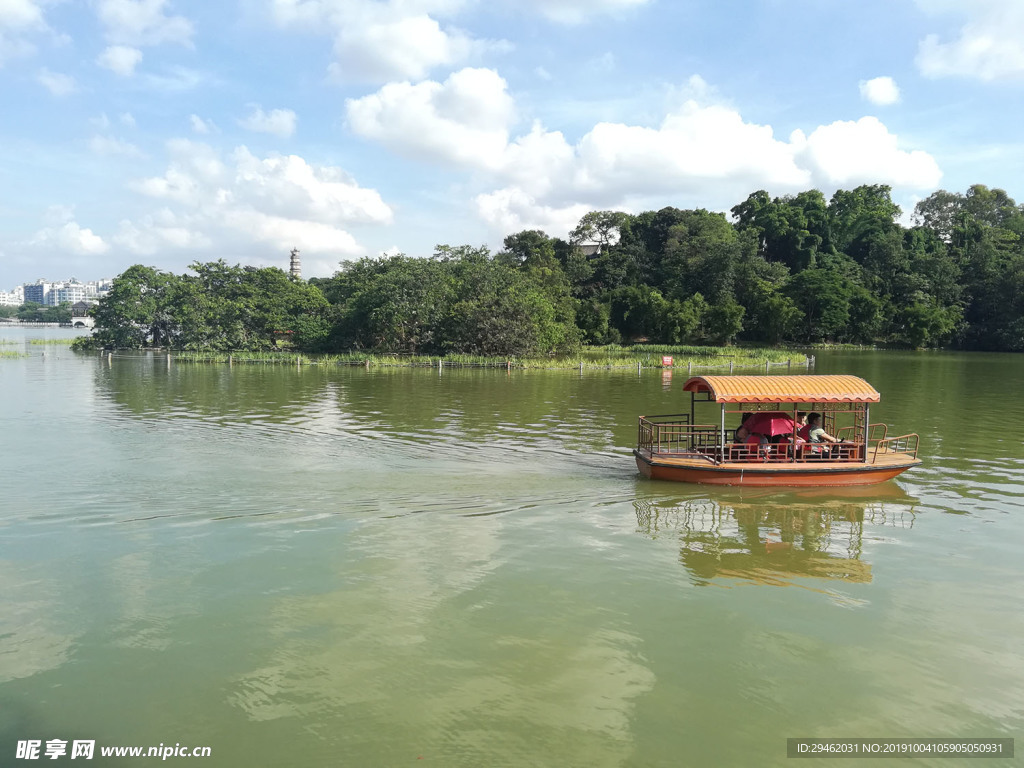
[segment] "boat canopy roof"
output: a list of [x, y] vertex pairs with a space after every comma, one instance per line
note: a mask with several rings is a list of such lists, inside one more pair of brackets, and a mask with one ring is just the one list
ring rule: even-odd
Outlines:
[[847, 375], [786, 375], [772, 376], [739, 375], [735, 376], [724, 375], [720, 376], [698, 376], [690, 378], [684, 385], [683, 390], [695, 393], [709, 392], [713, 401], [719, 403], [813, 403], [821, 402], [875, 403], [880, 401], [880, 395], [870, 384], [858, 377]]

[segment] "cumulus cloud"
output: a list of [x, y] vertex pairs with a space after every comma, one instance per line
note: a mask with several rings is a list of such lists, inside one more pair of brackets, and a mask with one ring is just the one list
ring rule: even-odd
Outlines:
[[406, 82], [388, 84], [375, 93], [359, 99], [349, 99], [346, 103], [347, 121], [355, 133], [378, 141], [401, 152], [474, 167], [495, 167], [501, 164], [503, 153], [508, 141], [508, 127], [514, 115], [514, 103], [507, 91], [507, 83], [493, 70], [468, 68], [452, 74], [444, 83], [428, 81], [414, 85]]
[[[797, 130], [788, 139], [775, 136], [771, 126], [749, 122], [733, 107], [692, 98], [678, 102], [655, 126], [600, 122], [574, 143], [536, 121], [527, 133], [512, 137], [517, 112], [504, 80], [491, 70], [465, 69], [439, 82], [390, 84], [371, 95], [347, 102], [348, 123], [355, 133], [417, 158], [475, 171], [497, 188], [475, 197], [479, 214], [498, 229], [512, 232], [518, 225], [543, 227], [578, 220], [580, 213], [600, 206], [631, 210], [631, 203], [689, 196], [702, 201], [732, 198], [758, 188], [797, 191], [816, 186], [826, 188], [863, 183], [885, 183], [904, 188], [933, 188], [942, 176], [936, 161], [924, 151], [902, 149], [896, 136], [874, 117], [816, 127], [808, 133]], [[712, 96], [714, 91], [698, 78], [687, 90]]]
[[143, 216], [137, 224], [129, 220], [122, 220], [112, 240], [116, 244], [139, 256], [150, 256], [168, 248], [177, 249], [205, 249], [211, 247], [213, 242], [204, 232], [192, 229], [193, 221], [184, 220], [169, 209], [163, 209], [157, 213]]
[[862, 81], [859, 85], [861, 96], [867, 101], [875, 105], [884, 106], [897, 103], [900, 99], [900, 90], [892, 77], [884, 76]]
[[165, 12], [166, 0], [99, 0], [95, 5], [98, 18], [105, 29], [107, 37], [113, 43], [134, 47], [156, 45], [167, 42], [190, 45], [193, 32], [193, 24], [184, 16], [168, 16]]
[[116, 45], [107, 47], [97, 58], [97, 64], [102, 67], [108, 69], [121, 76], [127, 77], [133, 75], [136, 67], [142, 60], [143, 54], [139, 49], [127, 46]]
[[970, 3], [959, 3], [952, 7], [947, 3], [919, 0], [919, 4], [927, 10], [940, 11], [953, 10], [967, 14], [968, 18], [956, 39], [944, 41], [936, 34], [929, 35], [920, 42], [916, 63], [922, 75], [934, 78], [955, 76], [973, 78], [987, 81], [1024, 76], [1024, 4], [1016, 0], [974, 0]]
[[9, 59], [30, 54], [35, 49], [26, 36], [31, 33], [46, 29], [41, 0], [0, 0], [0, 67]]
[[43, 16], [40, 2], [36, 0], [3, 0], [0, 4], [0, 28], [15, 29], [24, 29], [43, 26]]
[[533, 196], [519, 188], [512, 187], [478, 195], [475, 199], [478, 215], [497, 232], [505, 233], [533, 229], [554, 233], [567, 233], [574, 229], [582, 217], [593, 208], [584, 204], [565, 205], [560, 207], [542, 204]]
[[886, 183], [897, 187], [918, 188], [932, 188], [938, 185], [942, 175], [937, 163], [928, 153], [919, 150], [907, 151], [899, 149], [897, 136], [893, 134], [875, 117], [864, 117], [857, 121], [838, 121], [826, 126], [820, 126], [807, 137], [799, 130], [794, 132], [791, 141], [798, 161], [809, 169], [816, 184], [827, 187], [856, 185], [863, 183]]
[[37, 75], [37, 81], [49, 90], [52, 95], [59, 96], [64, 96], [76, 91], [76, 84], [73, 77], [64, 74], [51, 72], [44, 68]]
[[102, 254], [109, 250], [110, 246], [90, 229], [81, 227], [74, 219], [74, 210], [61, 206], [53, 206], [48, 211], [46, 217], [48, 225], [35, 233], [29, 242], [29, 246], [54, 251], [61, 251], [67, 254], [78, 256]]
[[291, 136], [295, 131], [297, 120], [296, 112], [289, 109], [274, 109], [266, 114], [259, 105], [254, 105], [250, 115], [239, 121], [239, 125], [250, 131], [268, 133], [285, 138]]
[[168, 247], [201, 247], [230, 238], [233, 242], [261, 243], [286, 251], [293, 247], [310, 250], [310, 256], [348, 257], [362, 255], [362, 249], [346, 227], [358, 224], [386, 224], [392, 222], [392, 211], [375, 190], [360, 187], [342, 168], [314, 165], [295, 155], [256, 156], [243, 145], [225, 157], [209, 145], [177, 138], [168, 145], [171, 161], [164, 175], [141, 179], [133, 184], [134, 191], [163, 203], [160, 213], [136, 220], [122, 220], [113, 242], [143, 256]]
[[389, 0], [385, 2], [361, 0], [272, 0], [272, 14], [281, 26], [298, 26], [317, 32], [326, 31], [334, 37], [334, 60], [328, 70], [337, 80], [382, 82], [405, 79], [417, 80], [426, 77], [434, 68], [455, 66], [487, 51], [506, 50], [509, 46], [504, 42], [477, 39], [454, 26], [443, 26], [437, 17], [455, 14], [465, 3], [458, 0]]

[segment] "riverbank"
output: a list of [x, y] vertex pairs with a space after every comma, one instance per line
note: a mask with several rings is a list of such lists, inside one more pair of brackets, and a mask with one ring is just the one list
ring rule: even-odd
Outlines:
[[[388, 353], [352, 352], [319, 355], [284, 351], [239, 351], [233, 352], [150, 350], [167, 356], [168, 362], [187, 363], [253, 364], [303, 366], [422, 367], [460, 367], [526, 369], [603, 369], [626, 368], [636, 369], [667, 368], [694, 370], [718, 369], [728, 372], [736, 370], [768, 370], [781, 367], [788, 371], [805, 371], [813, 368], [814, 358], [793, 350], [786, 350], [637, 345], [629, 347], [611, 346], [585, 348], [572, 355], [550, 357], [504, 358], [464, 355], [408, 355]], [[105, 350], [100, 355], [117, 356], [120, 352]]]

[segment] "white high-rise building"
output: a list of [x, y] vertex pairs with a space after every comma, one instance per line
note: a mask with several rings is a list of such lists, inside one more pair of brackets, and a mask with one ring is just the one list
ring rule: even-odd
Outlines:
[[52, 291], [50, 295], [53, 298], [48, 302], [54, 306], [58, 306], [66, 302], [72, 304], [85, 299], [87, 295], [86, 286], [80, 283], [74, 282], [68, 282]]
[[18, 286], [9, 292], [0, 292], [0, 306], [21, 306], [24, 302], [24, 286]]

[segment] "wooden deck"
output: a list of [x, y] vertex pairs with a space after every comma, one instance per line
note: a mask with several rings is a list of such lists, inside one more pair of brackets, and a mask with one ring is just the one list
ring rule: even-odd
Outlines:
[[873, 484], [889, 480], [921, 462], [910, 454], [899, 452], [879, 452], [874, 461], [861, 462], [817, 460], [799, 461], [729, 461], [716, 464], [713, 459], [703, 454], [682, 452], [664, 452], [654, 453], [640, 449], [634, 451], [638, 468], [648, 478], [687, 482], [726, 485], [765, 486], [847, 486]]

